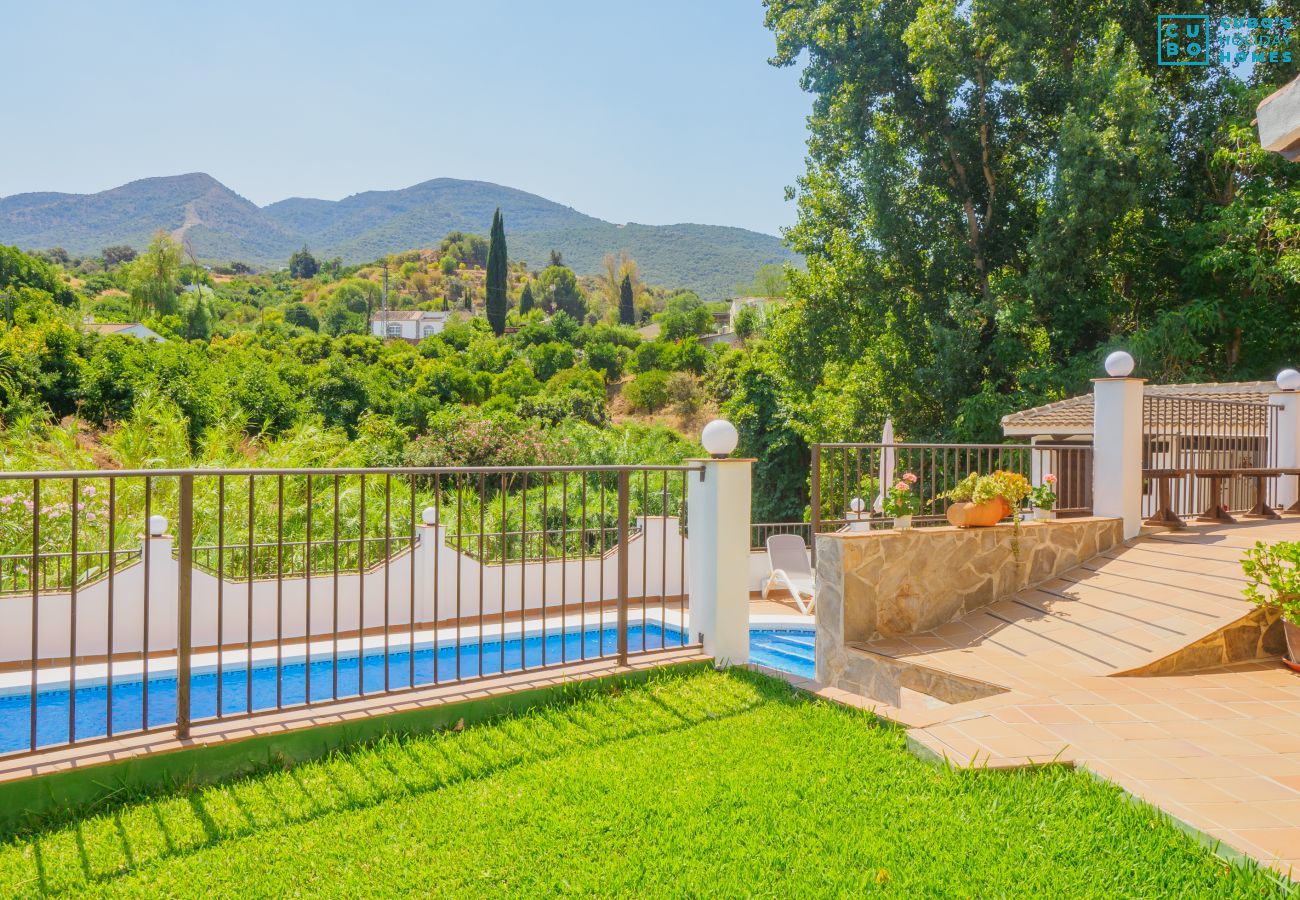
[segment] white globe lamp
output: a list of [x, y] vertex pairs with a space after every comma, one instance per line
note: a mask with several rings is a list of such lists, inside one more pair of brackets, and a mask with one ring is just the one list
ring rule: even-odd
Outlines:
[[1276, 382], [1279, 389], [1285, 391], [1293, 391], [1300, 390], [1300, 372], [1293, 368], [1288, 368], [1283, 370], [1277, 375]]
[[435, 507], [425, 507], [422, 511], [421, 517], [424, 524], [430, 526], [438, 525], [438, 513]]
[[701, 432], [701, 443], [706, 451], [714, 458], [724, 458], [734, 451], [738, 444], [738, 432], [733, 424], [723, 419], [717, 419], [708, 423]]
[[854, 497], [849, 504], [850, 509], [855, 515], [860, 517], [866, 507], [865, 501], [860, 497]]
[[1118, 350], [1108, 355], [1105, 361], [1105, 368], [1108, 375], [1117, 378], [1128, 377], [1133, 372], [1135, 364], [1133, 357], [1126, 351]]
[[160, 536], [165, 533], [168, 525], [167, 519], [161, 515], [155, 515], [150, 516], [148, 523], [149, 532], [151, 536]]

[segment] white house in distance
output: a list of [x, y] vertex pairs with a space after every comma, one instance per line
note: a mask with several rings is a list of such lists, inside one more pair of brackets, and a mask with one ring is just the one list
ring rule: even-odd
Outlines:
[[97, 323], [89, 319], [83, 323], [85, 329], [105, 335], [120, 335], [132, 337], [144, 341], [165, 341], [162, 336], [140, 323]]
[[754, 309], [758, 316], [760, 322], [765, 321], [774, 309], [786, 302], [785, 298], [777, 297], [737, 297], [732, 299], [728, 316], [730, 329], [734, 331], [736, 317], [744, 307], [749, 307]]
[[376, 313], [371, 323], [372, 334], [384, 339], [402, 339], [413, 342], [418, 342], [424, 338], [443, 332], [451, 313], [446, 311], [408, 310], [386, 310]]

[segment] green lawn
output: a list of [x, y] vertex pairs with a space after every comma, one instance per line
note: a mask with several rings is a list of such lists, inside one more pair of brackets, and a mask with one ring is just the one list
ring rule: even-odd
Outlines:
[[453, 733], [394, 740], [233, 783], [139, 800], [0, 844], [0, 895], [232, 896], [591, 895], [826, 896], [883, 892], [903, 896], [1267, 896], [1280, 892], [1277, 883], [1260, 871], [1228, 867], [1155, 815], [1090, 777], [1061, 769], [1008, 773], [945, 770], [917, 760], [905, 750], [903, 732], [859, 713], [799, 698], [785, 685], [747, 672], [698, 672], [660, 675], [644, 685]]

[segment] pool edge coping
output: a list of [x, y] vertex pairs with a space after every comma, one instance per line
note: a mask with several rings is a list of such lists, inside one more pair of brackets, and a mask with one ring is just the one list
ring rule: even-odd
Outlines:
[[392, 734], [418, 734], [471, 724], [555, 702], [567, 702], [589, 693], [643, 680], [659, 669], [699, 667], [713, 663], [697, 646], [636, 656], [624, 667], [612, 659], [561, 668], [511, 673], [487, 681], [367, 697], [196, 725], [189, 739], [177, 740], [173, 728], [0, 761], [0, 840], [41, 826], [52, 815], [85, 815], [123, 793], [172, 786], [205, 784], [306, 760]]

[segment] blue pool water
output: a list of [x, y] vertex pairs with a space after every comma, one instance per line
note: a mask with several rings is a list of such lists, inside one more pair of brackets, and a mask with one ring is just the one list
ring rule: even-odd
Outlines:
[[[483, 644], [467, 643], [416, 648], [413, 663], [407, 650], [367, 650], [359, 665], [357, 653], [339, 655], [336, 670], [332, 657], [285, 663], [280, 669], [278, 705], [276, 661], [255, 662], [251, 672], [251, 710], [256, 711], [304, 703], [309, 691], [312, 701], [351, 697], [384, 691], [386, 667], [389, 689], [409, 687], [413, 665], [415, 685], [428, 685], [558, 663], [617, 654], [617, 628], [595, 628], [527, 637], [485, 640]], [[751, 657], [756, 663], [812, 677], [812, 631], [752, 630]], [[65, 688], [37, 692], [37, 747], [69, 742], [70, 692]], [[75, 736], [80, 741], [107, 735], [108, 685], [94, 684], [75, 688]], [[30, 747], [30, 692], [0, 695], [0, 754]], [[141, 677], [115, 678], [112, 687], [113, 732], [141, 729], [146, 695]], [[175, 722], [177, 681], [173, 671], [148, 678], [148, 726], [162, 726]], [[249, 671], [244, 663], [227, 663], [221, 668], [220, 705], [227, 715], [249, 711]], [[215, 670], [191, 675], [191, 718], [196, 721], [217, 715], [218, 679]], [[629, 650], [681, 646], [681, 631], [649, 623], [629, 626]]]
[[810, 629], [750, 629], [750, 661], [802, 677], [813, 678], [815, 667], [815, 632]]

